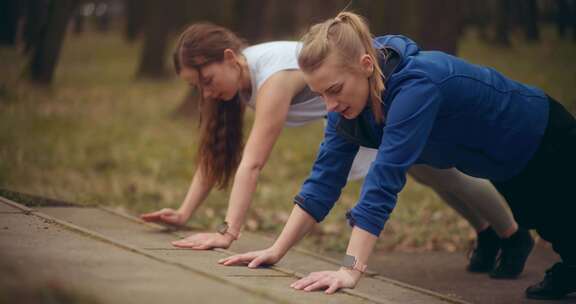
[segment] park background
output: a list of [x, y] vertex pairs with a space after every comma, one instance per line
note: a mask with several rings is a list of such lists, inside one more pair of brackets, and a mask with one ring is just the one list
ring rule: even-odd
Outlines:
[[[345, 7], [366, 16], [374, 35], [401, 33], [413, 38], [425, 49], [436, 49], [460, 56], [474, 63], [495, 68], [511, 78], [541, 88], [576, 114], [576, 0], [436, 0], [377, 1], [307, 0], [220, 0], [204, 1], [164, 0], [87, 1], [73, 0], [5, 0], [0, 3], [0, 190], [8, 196], [20, 193], [87, 205], [106, 205], [136, 214], [165, 207], [178, 207], [184, 198], [194, 171], [197, 136], [197, 96], [174, 73], [169, 60], [177, 35], [188, 23], [210, 21], [231, 28], [251, 44], [272, 40], [297, 40], [309, 25], [334, 15]], [[274, 236], [281, 230], [293, 205], [292, 199], [309, 172], [322, 136], [322, 121], [302, 127], [284, 130], [262, 174], [245, 229]], [[378, 244], [378, 251], [466, 251], [476, 234], [465, 221], [443, 203], [432, 191], [409, 178], [405, 188]], [[312, 232], [302, 245], [314, 251], [342, 251], [346, 246], [350, 230], [344, 219], [345, 211], [355, 204], [362, 183], [349, 183], [328, 218]], [[214, 190], [206, 202], [189, 221], [190, 226], [212, 231], [224, 219], [229, 192]], [[247, 112], [246, 135], [250, 128], [253, 113]]]

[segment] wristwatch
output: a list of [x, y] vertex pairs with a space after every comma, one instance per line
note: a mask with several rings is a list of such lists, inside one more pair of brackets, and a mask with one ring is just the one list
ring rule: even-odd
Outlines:
[[345, 268], [358, 271], [363, 274], [366, 270], [367, 269], [367, 265], [365, 264], [361, 264], [361, 263], [357, 261], [356, 257], [351, 255], [345, 255], [345, 256], [341, 262], [341, 266]]
[[228, 235], [232, 236], [233, 240], [237, 240], [238, 238], [239, 237], [235, 235], [229, 231], [229, 226], [227, 222], [225, 221], [219, 225], [217, 229], [217, 232], [222, 235], [224, 235], [228, 234]]

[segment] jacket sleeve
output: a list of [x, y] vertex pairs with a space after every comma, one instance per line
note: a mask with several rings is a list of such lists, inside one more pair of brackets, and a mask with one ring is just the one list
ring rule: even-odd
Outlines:
[[301, 188], [299, 194], [295, 197], [294, 202], [313, 217], [318, 222], [322, 221], [339, 198], [341, 193], [341, 189], [345, 186], [351, 166], [359, 148], [357, 144], [350, 142], [338, 135], [335, 127], [340, 118], [339, 114], [330, 112], [324, 134], [324, 138], [321, 145], [311, 172]]
[[348, 212], [347, 216], [351, 225], [356, 226], [377, 236], [379, 235], [396, 204], [397, 195], [405, 185], [407, 170], [419, 157], [427, 141], [437, 115], [442, 98], [436, 84], [423, 77], [407, 80], [393, 98], [385, 122], [382, 139], [377, 155], [366, 177], [358, 203]]

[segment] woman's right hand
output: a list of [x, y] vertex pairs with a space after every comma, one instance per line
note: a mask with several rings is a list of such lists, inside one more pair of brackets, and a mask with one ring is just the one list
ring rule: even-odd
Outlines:
[[250, 268], [255, 268], [261, 265], [271, 265], [276, 263], [282, 258], [283, 254], [282, 254], [271, 247], [271, 248], [266, 249], [258, 251], [246, 252], [248, 253], [234, 255], [220, 260], [217, 262], [225, 266], [242, 265], [246, 265]]
[[171, 225], [176, 226], [181, 226], [185, 224], [188, 219], [185, 215], [178, 211], [170, 208], [164, 208], [160, 210], [140, 215], [141, 219], [147, 222], [151, 222]]

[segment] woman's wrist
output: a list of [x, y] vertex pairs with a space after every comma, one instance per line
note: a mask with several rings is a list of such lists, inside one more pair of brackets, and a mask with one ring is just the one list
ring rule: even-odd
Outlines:
[[281, 246], [276, 243], [274, 243], [269, 249], [277, 258], [278, 260], [282, 259], [285, 254], [287, 253], [288, 249], [283, 249], [282, 246]]
[[194, 210], [186, 206], [185, 202], [178, 210], [177, 208], [177, 213], [179, 213], [186, 222], [191, 216]]
[[233, 228], [236, 226], [231, 225], [226, 221], [222, 222], [217, 229], [217, 232], [227, 239], [228, 240], [230, 244], [234, 241], [238, 239], [240, 235], [240, 228]]
[[359, 281], [362, 276], [363, 273], [360, 271], [356, 269], [353, 269], [345, 267], [340, 267], [339, 271], [343, 272], [349, 275], [354, 281], [356, 283]]

